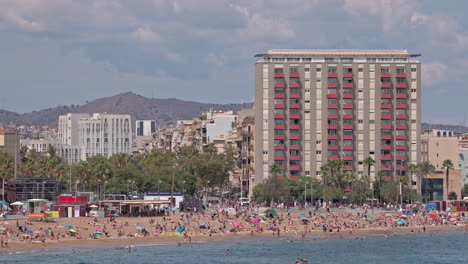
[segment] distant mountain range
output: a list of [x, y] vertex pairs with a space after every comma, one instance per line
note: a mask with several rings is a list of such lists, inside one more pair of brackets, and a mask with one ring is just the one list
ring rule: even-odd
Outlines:
[[159, 126], [165, 126], [177, 120], [184, 120], [199, 116], [202, 112], [210, 109], [227, 111], [230, 110], [237, 112], [242, 109], [252, 108], [253, 103], [239, 104], [210, 104], [187, 101], [172, 98], [168, 99], [152, 99], [129, 92], [107, 97], [97, 99], [83, 105], [59, 106], [38, 111], [33, 111], [28, 113], [20, 114], [4, 110], [0, 110], [0, 123], [14, 123], [30, 125], [42, 125], [57, 126], [58, 120], [58, 116], [69, 113], [102, 113], [104, 112], [116, 114], [130, 114], [134, 120], [156, 120]]
[[[104, 112], [118, 114], [130, 114], [134, 120], [156, 120], [159, 126], [165, 126], [172, 123], [177, 120], [184, 120], [191, 119], [197, 116], [202, 112], [210, 109], [227, 111], [232, 110], [236, 112], [242, 109], [249, 109], [253, 107], [253, 103], [237, 104], [210, 104], [187, 101], [172, 98], [168, 99], [151, 99], [131, 92], [127, 92], [113, 96], [101, 98], [82, 105], [59, 106], [38, 111], [33, 111], [28, 113], [20, 114], [4, 110], [0, 110], [0, 123], [14, 123], [30, 125], [42, 125], [57, 126], [58, 120], [58, 116], [69, 113], [100, 113]], [[433, 124], [423, 123], [421, 129], [443, 129], [452, 130], [462, 133], [468, 133], [468, 127], [462, 126]]]

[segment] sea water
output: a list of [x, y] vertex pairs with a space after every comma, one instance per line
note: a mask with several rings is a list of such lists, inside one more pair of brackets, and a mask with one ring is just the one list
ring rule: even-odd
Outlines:
[[401, 234], [397, 237], [384, 238], [380, 235], [370, 236], [364, 239], [355, 239], [355, 236], [346, 237], [341, 240], [335, 239], [321, 240], [319, 236], [310, 238], [304, 241], [288, 238], [277, 239], [272, 237], [242, 237], [231, 239], [222, 239], [200, 243], [184, 244], [180, 245], [168, 243], [149, 243], [137, 245], [130, 248], [130, 254], [127, 249], [119, 250], [114, 247], [105, 247], [87, 248], [83, 247], [73, 248], [77, 253], [71, 253], [72, 248], [65, 248], [49, 249], [21, 252], [19, 250], [0, 254], [0, 263], [49, 263], [110, 263], [114, 264], [121, 263], [135, 264], [144, 263], [169, 263], [173, 264], [204, 263], [272, 264], [293, 264], [297, 258], [307, 258], [310, 263], [389, 263], [393, 264], [410, 263], [468, 263], [468, 234], [458, 231], [453, 231], [443, 234], [430, 233], [410, 234]]

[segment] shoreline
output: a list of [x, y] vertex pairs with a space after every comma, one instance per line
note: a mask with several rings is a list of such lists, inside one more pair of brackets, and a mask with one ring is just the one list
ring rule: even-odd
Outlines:
[[[75, 249], [76, 248], [109, 247], [125, 247], [129, 246], [138, 247], [148, 243], [159, 243], [166, 245], [190, 244], [185, 242], [183, 236], [177, 236], [159, 236], [120, 238], [81, 239], [70, 239], [47, 241], [44, 245], [41, 243], [32, 243], [13, 241], [9, 243], [9, 248], [0, 248], [0, 255], [18, 251], [25, 252], [39, 250], [65, 248]], [[405, 234], [424, 234], [421, 227], [406, 227], [386, 228], [371, 228], [354, 230], [352, 235], [345, 231], [340, 233], [335, 232], [331, 233], [325, 233], [321, 230], [313, 230], [306, 235], [306, 239], [315, 238], [320, 238], [325, 234], [329, 239], [339, 234], [344, 238], [356, 237], [364, 235], [374, 236], [383, 235], [386, 233], [390, 234], [396, 232], [400, 235]], [[233, 238], [268, 238], [272, 239], [285, 238], [289, 238], [300, 239], [300, 235], [291, 232], [283, 234], [279, 237], [270, 231], [266, 231], [252, 235], [248, 232], [243, 232], [223, 234], [214, 234], [211, 236], [205, 235], [193, 236], [192, 243], [197, 244], [201, 242], [205, 242]], [[467, 227], [450, 225], [442, 226], [432, 226], [426, 226], [426, 233], [437, 231], [467, 231]]]

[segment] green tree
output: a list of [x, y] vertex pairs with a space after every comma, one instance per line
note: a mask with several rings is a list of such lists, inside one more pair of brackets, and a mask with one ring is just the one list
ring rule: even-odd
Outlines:
[[371, 171], [371, 167], [375, 164], [375, 160], [370, 157], [371, 156], [367, 157], [367, 158], [363, 160], [363, 165], [366, 166], [367, 166], [367, 171], [368, 173], [366, 174], [370, 176]]
[[464, 184], [464, 185], [461, 191], [461, 197], [462, 195], [461, 199], [465, 198], [463, 197], [468, 197], [468, 183]]
[[[424, 162], [418, 162], [417, 165], [417, 173], [420, 183], [420, 188], [422, 188], [422, 183], [424, 178], [427, 178], [428, 175], [433, 173], [435, 172], [435, 168], [431, 163], [427, 161], [422, 161]], [[428, 189], [426, 186], [425, 191], [426, 189], [426, 193], [423, 194], [423, 200], [426, 201], [427, 201], [428, 197], [427, 198], [428, 192], [427, 194]]]
[[454, 168], [453, 162], [449, 159], [443, 161], [442, 167], [446, 169], [446, 177], [445, 181], [446, 189], [446, 193], [449, 193], [449, 178], [450, 170], [453, 170]]
[[257, 201], [265, 201], [264, 192], [264, 185], [262, 184], [258, 184], [253, 188], [252, 193], [253, 199]]
[[457, 200], [457, 194], [454, 192], [450, 192], [448, 195], [448, 199], [451, 200]]
[[270, 173], [273, 175], [267, 179], [264, 183], [264, 191], [263, 195], [267, 201], [279, 201], [289, 196], [289, 190], [286, 182], [287, 181], [278, 179], [278, 174], [281, 170], [280, 166], [275, 163], [270, 166]]

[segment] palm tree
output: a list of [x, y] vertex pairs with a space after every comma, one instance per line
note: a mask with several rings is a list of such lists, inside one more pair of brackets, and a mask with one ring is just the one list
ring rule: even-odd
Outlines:
[[3, 163], [0, 168], [0, 177], [2, 181], [2, 201], [5, 201], [5, 181], [7, 181], [8, 177], [12, 177], [10, 176], [14, 173], [13, 166], [13, 162], [9, 159], [7, 159], [3, 161]]
[[381, 203], [381, 197], [382, 185], [382, 181], [383, 171], [381, 170], [380, 169], [377, 173], [377, 174], [379, 181], [379, 203]]
[[449, 193], [449, 176], [450, 170], [453, 170], [454, 168], [452, 161], [449, 159], [445, 160], [444, 159], [442, 166], [443, 167], [446, 169], [446, 190], [447, 196]]
[[363, 162], [364, 166], [367, 166], [368, 172], [368, 176], [370, 176], [371, 169], [371, 165], [372, 166], [375, 164], [375, 160], [373, 159], [370, 156], [368, 157], [366, 159], [365, 158]]
[[412, 190], [413, 176], [415, 172], [416, 174], [417, 170], [417, 164], [410, 164], [409, 166], [408, 164], [407, 171], [409, 171], [409, 176], [410, 174], [409, 181], [409, 185], [411, 190]]
[[339, 159], [334, 159], [336, 160], [329, 160], [326, 165], [328, 166], [330, 174], [331, 180], [338, 186], [342, 187], [342, 179], [341, 175], [338, 175], [339, 172], [342, 168], [344, 163], [343, 160]]
[[278, 177], [278, 174], [282, 172], [283, 170], [279, 164], [275, 163], [273, 163], [270, 167], [270, 173], [271, 173], [273, 177]]
[[[420, 188], [422, 188], [422, 179], [435, 172], [435, 168], [431, 163], [427, 161], [425, 161], [417, 163], [417, 173], [420, 179], [420, 184], [421, 182]], [[427, 193], [428, 189], [426, 185], [425, 191], [426, 189], [426, 193], [423, 196], [425, 201], [426, 199], [427, 201]]]

